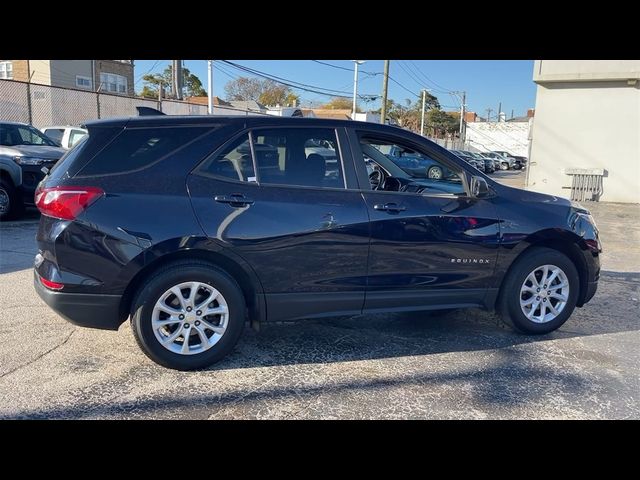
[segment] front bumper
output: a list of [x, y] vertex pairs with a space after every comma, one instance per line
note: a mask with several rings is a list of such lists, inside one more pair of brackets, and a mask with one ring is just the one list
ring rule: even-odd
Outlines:
[[120, 314], [121, 295], [88, 294], [76, 293], [68, 293], [50, 290], [44, 287], [40, 281], [38, 274], [34, 271], [34, 285], [37, 292], [47, 305], [72, 324], [84, 327], [111, 330], [117, 330], [123, 321]]
[[51, 168], [56, 162], [52, 162], [41, 165], [25, 165], [21, 167], [22, 171], [22, 183], [20, 187], [24, 204], [29, 205], [35, 205], [34, 196], [36, 188], [45, 175], [41, 170], [44, 167]]

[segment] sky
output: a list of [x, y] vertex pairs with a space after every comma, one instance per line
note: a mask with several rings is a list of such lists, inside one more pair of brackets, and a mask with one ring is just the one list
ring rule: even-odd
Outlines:
[[[388, 96], [395, 101], [404, 104], [406, 98], [416, 99], [422, 89], [427, 89], [438, 98], [444, 110], [460, 110], [460, 97], [447, 92], [454, 91], [467, 91], [467, 109], [485, 117], [487, 108], [491, 108], [493, 117], [501, 102], [503, 111], [510, 119], [512, 111], [516, 117], [525, 115], [528, 108], [533, 108], [535, 103], [535, 85], [532, 80], [533, 60], [391, 60]], [[340, 91], [351, 98], [353, 88], [353, 60], [320, 60], [334, 66], [325, 65], [312, 60], [230, 60], [230, 62], [291, 81], [308, 85], [313, 88], [318, 87]], [[381, 96], [382, 89], [383, 60], [367, 60], [359, 68], [358, 94]], [[253, 76], [220, 61], [214, 61], [214, 95], [224, 98], [224, 85], [232, 79], [241, 76]], [[168, 60], [135, 60], [135, 89], [138, 93], [143, 87], [142, 76], [148, 73], [161, 72], [172, 61]], [[201, 79], [203, 85], [207, 90], [207, 60], [184, 60], [184, 66]], [[301, 98], [302, 105], [316, 107], [329, 100], [330, 96], [293, 89]], [[380, 107], [380, 99], [359, 104], [361, 108], [374, 110]]]

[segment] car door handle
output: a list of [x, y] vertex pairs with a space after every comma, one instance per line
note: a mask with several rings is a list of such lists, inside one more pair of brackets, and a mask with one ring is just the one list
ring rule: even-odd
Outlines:
[[407, 210], [406, 209], [406, 207], [398, 205], [399, 204], [393, 203], [388, 203], [384, 204], [375, 204], [374, 206], [374, 210], [392, 212], [390, 213], [395, 213], [403, 211]]
[[241, 207], [251, 205], [254, 203], [254, 200], [244, 196], [240, 194], [233, 194], [228, 196], [224, 195], [216, 195], [214, 198], [215, 201], [221, 203], [225, 203], [230, 205], [234, 207]]

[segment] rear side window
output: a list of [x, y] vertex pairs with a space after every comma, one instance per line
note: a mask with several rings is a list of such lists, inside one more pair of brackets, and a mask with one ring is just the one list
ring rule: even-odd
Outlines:
[[195, 128], [191, 127], [176, 127], [174, 128], [144, 128], [126, 129], [118, 136], [103, 150], [97, 155], [90, 162], [79, 174], [84, 176], [117, 174], [134, 171], [146, 168], [170, 155], [210, 131], [210, 127]]
[[50, 138], [53, 139], [56, 143], [61, 144], [62, 142], [64, 131], [63, 129], [47, 129], [43, 132]]
[[259, 182], [265, 184], [288, 185], [327, 188], [345, 188], [335, 130], [322, 128], [276, 128], [272, 129], [256, 129], [252, 133]]
[[248, 134], [244, 134], [236, 140], [232, 142], [221, 151], [214, 154], [205, 161], [199, 169], [200, 173], [217, 176], [239, 181], [256, 182]]

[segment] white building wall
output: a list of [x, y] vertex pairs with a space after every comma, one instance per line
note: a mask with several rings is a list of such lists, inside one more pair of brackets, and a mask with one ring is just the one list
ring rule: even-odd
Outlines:
[[466, 124], [466, 132], [465, 139], [469, 146], [483, 152], [490, 151], [507, 151], [514, 155], [528, 157], [528, 150], [529, 142], [528, 138], [529, 128], [529, 122], [471, 122]]
[[[602, 71], [603, 65], [599, 65], [600, 69], [591, 73], [587, 70], [590, 60], [585, 67], [572, 61], [564, 71], [557, 65], [547, 68], [555, 81], [544, 81], [537, 86], [536, 112], [532, 135], [531, 157], [529, 162], [528, 189], [565, 197], [570, 195], [571, 176], [565, 174], [567, 168], [598, 168], [606, 170], [600, 201], [640, 203], [640, 80], [620, 80], [621, 71], [608, 73]], [[626, 65], [628, 76], [637, 75], [640, 70], [636, 65]], [[603, 66], [622, 68], [619, 62], [608, 62]], [[538, 77], [545, 73], [537, 61]], [[576, 81], [567, 80], [572, 73], [580, 79]], [[590, 80], [597, 74], [601, 79], [611, 78], [611, 80]]]
[[362, 121], [376, 123], [380, 123], [381, 118], [380, 114], [369, 112], [365, 112], [367, 113], [356, 113], [354, 118], [353, 119], [357, 121]]

